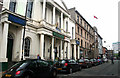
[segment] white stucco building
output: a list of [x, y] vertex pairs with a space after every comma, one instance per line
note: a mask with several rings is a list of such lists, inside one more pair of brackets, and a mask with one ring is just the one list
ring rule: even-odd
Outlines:
[[[62, 0], [53, 0], [3, 0], [3, 4], [1, 21], [0, 26], [0, 62], [18, 61], [22, 60], [21, 59], [23, 55], [23, 59], [30, 58], [36, 58], [38, 54], [39, 54], [42, 59], [49, 59], [53, 60], [57, 57], [60, 57], [60, 59], [70, 59], [72, 55], [71, 50], [71, 45], [70, 41], [71, 39], [75, 39], [75, 25], [73, 20], [72, 20], [65, 4]], [[23, 40], [23, 36], [25, 40], [24, 45], [24, 49], [22, 49]], [[25, 38], [24, 35], [24, 27], [25, 29]], [[25, 17], [26, 14], [26, 19]]]

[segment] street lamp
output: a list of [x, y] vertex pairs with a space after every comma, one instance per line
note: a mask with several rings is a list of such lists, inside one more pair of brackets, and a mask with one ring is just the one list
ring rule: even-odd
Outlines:
[[[26, 27], [24, 26], [23, 36], [22, 49], [22, 56], [21, 60], [23, 60], [23, 56], [24, 48], [25, 36], [25, 31]], [[25, 21], [27, 17], [26, 18], [27, 14], [27, 11], [28, 3], [27, 1], [26, 7], [25, 16]]]

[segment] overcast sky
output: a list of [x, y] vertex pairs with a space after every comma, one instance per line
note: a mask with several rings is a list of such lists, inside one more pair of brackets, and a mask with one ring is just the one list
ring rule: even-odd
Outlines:
[[[109, 46], [112, 47], [112, 43], [119, 41], [118, 40], [118, 3], [120, 0], [64, 0], [65, 4], [67, 5], [68, 9], [74, 7], [76, 7], [76, 11], [77, 9], [83, 17], [93, 26], [96, 26], [98, 29], [98, 33], [100, 34], [103, 39], [103, 41], [106, 41], [106, 43], [103, 43], [104, 46], [110, 49]], [[95, 19], [94, 17], [95, 16], [99, 19]]]

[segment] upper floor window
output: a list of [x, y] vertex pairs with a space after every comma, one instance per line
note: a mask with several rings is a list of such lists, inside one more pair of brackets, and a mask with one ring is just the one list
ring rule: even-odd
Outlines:
[[82, 19], [80, 19], [80, 23], [82, 26]]
[[61, 28], [61, 17], [59, 17], [59, 28]]
[[79, 33], [79, 24], [77, 30], [78, 28], [78, 35]]
[[77, 21], [79, 24], [79, 15], [77, 15]]
[[86, 29], [86, 22], [84, 22], [84, 26]]
[[85, 43], [85, 49], [86, 47], [86, 41]]
[[86, 31], [85, 33], [85, 40], [86, 38]]
[[66, 32], [68, 32], [68, 21], [66, 21]]
[[33, 1], [32, 0], [28, 0], [27, 3], [27, 17], [31, 18], [33, 5]]
[[74, 33], [73, 35], [74, 32], [74, 27], [72, 27], [72, 40], [73, 38]]
[[10, 0], [9, 10], [13, 12], [15, 12], [16, 2], [16, 0]]
[[82, 35], [82, 28], [81, 30], [81, 37]]
[[87, 31], [88, 29], [88, 24], [87, 26]]
[[25, 38], [25, 45], [24, 50], [25, 48], [24, 52], [25, 50], [24, 55], [25, 56], [29, 56], [30, 48], [30, 40], [27, 36], [27, 38]]
[[81, 38], [81, 47], [83, 47], [83, 40]]

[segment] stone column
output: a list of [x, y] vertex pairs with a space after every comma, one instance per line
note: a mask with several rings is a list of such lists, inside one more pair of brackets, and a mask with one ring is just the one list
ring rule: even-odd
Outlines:
[[62, 39], [60, 42], [60, 52], [61, 50], [60, 55], [61, 56], [60, 59], [63, 59], [63, 55], [62, 52], [63, 54], [62, 47]]
[[[0, 23], [0, 43], [3, 43], [2, 42], [2, 23]], [[0, 45], [0, 58], [1, 56], [1, 44]]]
[[53, 7], [53, 25], [55, 25], [55, 7]]
[[6, 59], [7, 55], [7, 48], [8, 36], [9, 23], [5, 22], [4, 23], [3, 32], [1, 44], [1, 53], [0, 51], [1, 55], [0, 53], [1, 56], [0, 56], [2, 59], [0, 61], [7, 62], [7, 57]]
[[71, 56], [70, 49], [70, 42], [67, 43], [68, 49], [67, 47], [68, 51], [67, 49], [68, 53], [67, 51], [68, 55], [67, 53], [68, 57], [67, 55], [68, 59], [70, 59], [70, 54]]
[[52, 60], [56, 59], [55, 58], [54, 49], [54, 37], [52, 37], [52, 51], [51, 56], [52, 54]]
[[76, 61], [76, 45], [74, 43], [74, 58]]
[[41, 34], [40, 39], [40, 55], [41, 59], [44, 59], [43, 55], [44, 51], [44, 34]]
[[63, 55], [63, 59], [67, 58], [66, 57], [66, 52], [65, 54], [66, 50], [66, 42], [64, 42], [64, 48]]

